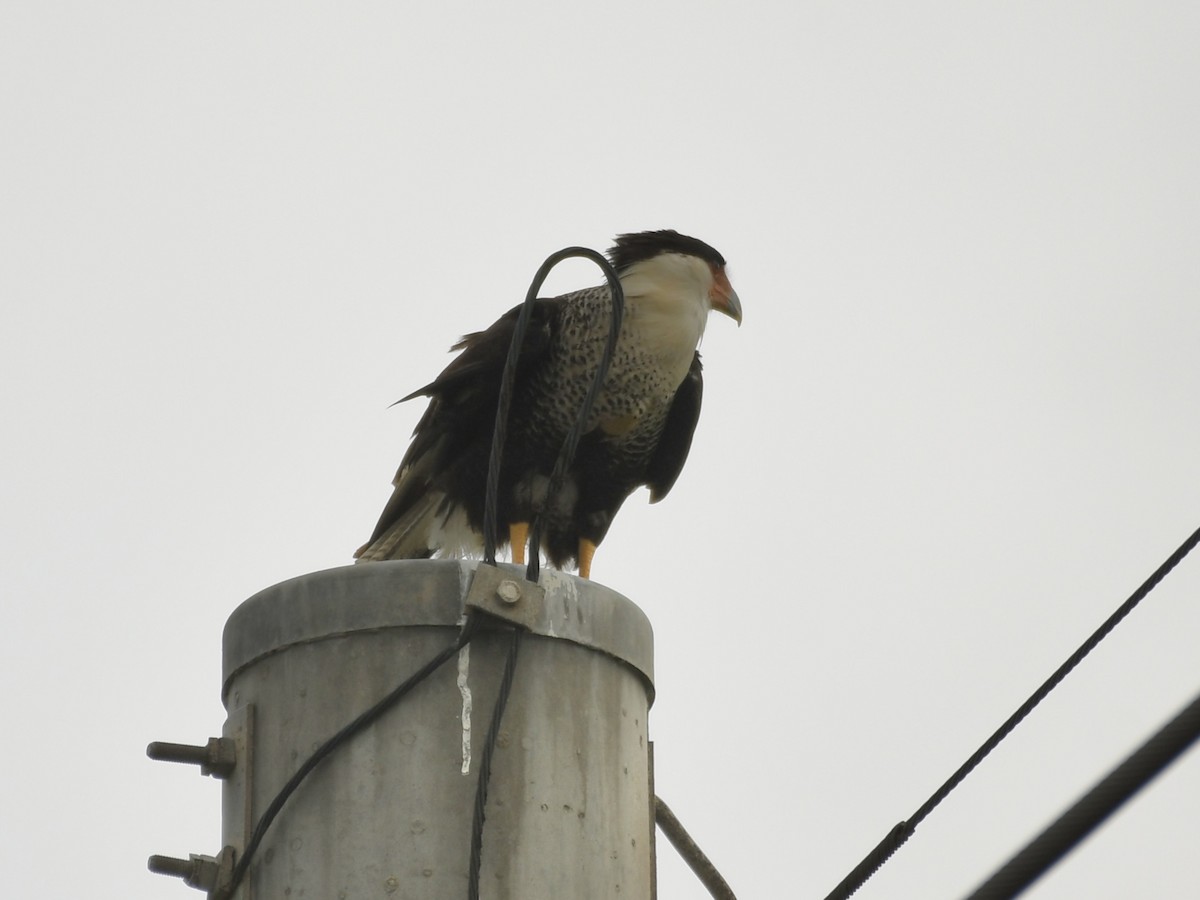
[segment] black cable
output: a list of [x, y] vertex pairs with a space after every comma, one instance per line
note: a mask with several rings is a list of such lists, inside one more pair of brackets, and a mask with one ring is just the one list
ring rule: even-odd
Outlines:
[[678, 819], [661, 798], [655, 796], [655, 820], [657, 824], [712, 897], [718, 900], [736, 900], [735, 894], [716, 868], [691, 837]]
[[[501, 380], [489, 465], [485, 503], [484, 530], [484, 561], [494, 566], [497, 538], [496, 508], [500, 471], [517, 364], [534, 302], [545, 280], [556, 265], [568, 258], [586, 258], [596, 263], [603, 271], [609, 286], [611, 298], [611, 322], [604, 352], [574, 426], [565, 438], [548, 486], [547, 498], [552, 497], [559, 487], [585, 429], [593, 404], [604, 383], [619, 334], [624, 310], [624, 294], [618, 275], [605, 257], [596, 251], [581, 247], [569, 247], [552, 254], [540, 266], [529, 288], [515, 326]], [[540, 516], [535, 516], [530, 529], [530, 549], [526, 578], [533, 583], [537, 581], [540, 565]]]
[[1005, 900], [1017, 896], [1129, 799], [1200, 738], [1200, 694], [1189, 705], [1097, 784], [970, 895], [966, 900]]
[[503, 714], [511, 691], [523, 630], [515, 627], [511, 633], [511, 637], [500, 686], [479, 765], [479, 773], [474, 808], [469, 863], [468, 900], [479, 900], [479, 892], [482, 854], [482, 838], [492, 760], [498, 737]]
[[553, 265], [554, 255], [543, 263], [528, 291], [515, 325], [502, 374], [490, 453], [488, 475], [485, 494], [484, 537], [484, 562], [494, 566], [497, 540], [496, 504], [503, 449], [506, 441], [508, 418], [515, 379], [516, 366], [523, 343], [532, 309], [537, 293]]
[[[546, 497], [548, 504], [559, 489], [585, 430], [595, 401], [603, 385], [614, 354], [624, 314], [624, 294], [619, 278], [607, 259], [595, 251], [584, 250], [579, 254], [596, 262], [604, 272], [610, 288], [611, 303], [610, 312], [610, 325], [604, 350], [588, 391], [581, 405], [576, 421], [566, 437], [549, 480]], [[541, 528], [544, 517], [540, 514], [534, 516], [530, 529], [530, 552], [526, 578], [532, 581], [537, 581], [540, 562], [539, 552]]]
[[[529, 288], [515, 326], [500, 384], [497, 411], [489, 462], [484, 521], [484, 563], [494, 565], [497, 540], [497, 502], [499, 479], [517, 365], [533, 305], [545, 280], [555, 265], [568, 258], [587, 258], [601, 267], [609, 286], [611, 301], [610, 325], [601, 359], [572, 427], [566, 436], [549, 479], [546, 497], [551, 499], [559, 489], [585, 430], [593, 406], [606, 378], [619, 336], [624, 309], [624, 293], [618, 275], [604, 256], [589, 248], [569, 247], [550, 255], [539, 268]], [[470, 900], [478, 900], [482, 853], [482, 839], [492, 759], [502, 719], [511, 691], [522, 633], [522, 629], [514, 629], [502, 679], [480, 763], [472, 827], [468, 889]], [[529, 556], [525, 578], [537, 583], [540, 569], [540, 536], [542, 516], [535, 514], [529, 530]]]
[[[589, 258], [601, 267], [609, 284], [612, 303], [611, 325], [603, 355], [575, 424], [564, 441], [549, 483], [548, 498], [558, 489], [584, 431], [592, 407], [606, 376], [620, 331], [625, 296], [616, 273], [606, 258], [589, 248], [573, 247], [558, 251], [547, 258], [537, 272], [519, 314], [502, 375], [488, 473], [484, 528], [484, 562], [495, 565], [497, 489], [517, 364], [534, 301], [553, 267], [569, 257]], [[372, 723], [471, 641], [477, 627], [477, 618], [470, 614], [455, 644], [445, 649], [398, 687], [331, 737], [308, 758], [285, 784], [259, 820], [234, 869], [226, 896], [231, 896], [240, 885], [268, 829], [301, 782], [339, 746]], [[491, 763], [503, 713], [510, 696], [522, 630], [515, 628], [484, 751], [481, 757], [472, 834], [470, 891], [472, 900], [477, 900], [483, 825]], [[535, 517], [530, 529], [532, 550], [526, 578], [536, 583], [538, 577], [540, 540], [539, 517]]]
[[825, 900], [844, 900], [858, 890], [908, 839], [923, 819], [971, 773], [1008, 735], [1157, 585], [1200, 541], [1200, 529], [1197, 529], [1038, 689], [1034, 692], [910, 818], [897, 824], [889, 833], [844, 879]]
[[339, 746], [374, 722], [432, 673], [460, 651], [475, 635], [478, 620], [473, 616], [469, 616], [454, 643], [439, 653], [392, 691], [341, 729], [317, 749], [299, 768], [281, 789], [258, 821], [250, 838], [244, 847], [232, 874], [226, 896], [232, 896], [244, 879], [255, 853], [269, 828], [289, 798], [310, 773]]

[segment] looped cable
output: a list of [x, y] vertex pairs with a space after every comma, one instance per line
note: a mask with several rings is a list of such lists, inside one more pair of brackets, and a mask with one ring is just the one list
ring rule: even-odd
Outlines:
[[[568, 258], [584, 258], [595, 262], [604, 273], [610, 290], [611, 302], [610, 326], [603, 354], [574, 425], [565, 438], [549, 481], [547, 497], [552, 498], [558, 491], [584, 432], [595, 401], [604, 384], [619, 335], [624, 312], [624, 295], [617, 272], [603, 255], [589, 248], [569, 247], [556, 252], [545, 260], [535, 275], [518, 316], [502, 376], [489, 463], [484, 520], [484, 562], [495, 566], [497, 535], [497, 494], [517, 364], [527, 330], [532, 307], [545, 280], [556, 265]], [[535, 515], [529, 534], [530, 550], [525, 579], [537, 582], [540, 568], [540, 538], [542, 515]]]
[[[517, 363], [536, 295], [553, 267], [567, 258], [580, 257], [592, 260], [604, 271], [611, 293], [612, 309], [611, 324], [602, 358], [573, 428], [568, 432], [551, 475], [548, 497], [558, 490], [575, 453], [595, 401], [604, 383], [618, 337], [624, 310], [624, 297], [618, 276], [606, 258], [589, 248], [569, 247], [547, 257], [535, 276], [518, 317], [502, 376], [489, 465], [484, 526], [484, 562], [495, 565], [497, 490]], [[477, 633], [478, 617], [469, 614], [457, 640], [378, 702], [351, 721], [319, 747], [288, 780], [259, 819], [236, 864], [226, 896], [232, 896], [242, 882], [265, 835], [291, 795], [315, 768], [339, 747], [383, 715], [421, 682], [469, 643]], [[470, 896], [477, 897], [483, 823], [490, 772], [490, 761], [513, 680], [521, 631], [514, 630], [482, 762], [478, 785], [472, 838]], [[526, 578], [536, 583], [539, 572], [540, 516], [535, 516], [530, 529], [531, 552]]]
[[[604, 273], [610, 289], [611, 305], [610, 326], [602, 356], [573, 426], [566, 436], [549, 479], [547, 497], [552, 499], [558, 491], [584, 432], [595, 401], [604, 384], [619, 335], [624, 311], [624, 293], [616, 272], [604, 256], [588, 248], [568, 247], [549, 256], [535, 274], [517, 319], [501, 379], [489, 463], [484, 516], [484, 563], [494, 566], [497, 540], [497, 513], [498, 489], [517, 366], [534, 303], [545, 280], [554, 266], [568, 258], [586, 258], [596, 263]], [[499, 691], [481, 759], [475, 800], [469, 861], [468, 898], [478, 900], [482, 859], [482, 843], [492, 759], [502, 719], [511, 691], [522, 632], [514, 628]], [[529, 529], [529, 550], [525, 579], [536, 584], [540, 569], [540, 540], [542, 516], [535, 513]]]

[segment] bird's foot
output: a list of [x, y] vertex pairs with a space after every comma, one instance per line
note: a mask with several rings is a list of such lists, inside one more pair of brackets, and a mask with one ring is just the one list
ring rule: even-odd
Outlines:
[[529, 522], [519, 522], [509, 524], [509, 538], [513, 563], [519, 565], [525, 564], [526, 546], [528, 540]]
[[578, 571], [579, 577], [586, 579], [590, 579], [590, 571], [593, 557], [596, 551], [596, 544], [586, 539], [579, 540], [578, 557]]

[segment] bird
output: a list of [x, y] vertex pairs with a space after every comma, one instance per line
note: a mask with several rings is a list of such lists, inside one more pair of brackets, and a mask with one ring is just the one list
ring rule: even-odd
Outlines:
[[[590, 578], [594, 555], [625, 500], [638, 488], [648, 486], [652, 504], [669, 494], [689, 454], [700, 411], [703, 380], [699, 346], [711, 310], [742, 322], [741, 301], [729, 281], [724, 257], [709, 244], [669, 229], [619, 234], [607, 256], [621, 283], [625, 312], [610, 364], [572, 461], [553, 496], [548, 496], [551, 472], [604, 354], [613, 300], [607, 284], [534, 300], [517, 364], [496, 499], [499, 549], [511, 544], [513, 563], [523, 564], [532, 520], [540, 516], [540, 549], [549, 563], [563, 570], [576, 566], [580, 578]], [[516, 306], [485, 330], [467, 334], [450, 348], [459, 354], [434, 380], [396, 402], [429, 398], [393, 481], [393, 491], [369, 540], [355, 553], [355, 561], [476, 556], [482, 554], [487, 473], [502, 374], [521, 306]]]

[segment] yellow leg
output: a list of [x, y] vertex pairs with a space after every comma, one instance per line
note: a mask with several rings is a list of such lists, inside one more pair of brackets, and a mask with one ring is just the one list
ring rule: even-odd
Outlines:
[[519, 565], [525, 564], [526, 545], [528, 540], [529, 523], [523, 522], [509, 524], [509, 538], [512, 551], [512, 562]]
[[596, 544], [586, 539], [581, 539], [579, 543], [578, 558], [578, 573], [581, 578], [589, 579], [592, 560], [596, 550]]

